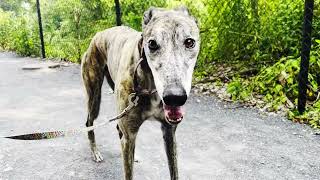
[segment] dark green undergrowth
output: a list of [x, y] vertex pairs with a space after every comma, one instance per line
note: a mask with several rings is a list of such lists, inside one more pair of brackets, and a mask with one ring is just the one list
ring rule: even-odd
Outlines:
[[298, 101], [298, 80], [300, 69], [300, 58], [290, 57], [281, 58], [278, 62], [271, 66], [263, 68], [258, 74], [250, 78], [233, 77], [233, 78], [228, 84], [227, 91], [231, 96], [232, 100], [246, 102], [250, 101], [257, 98], [264, 102], [258, 106], [268, 106], [267, 111], [281, 111], [285, 110], [287, 113], [289, 118], [296, 122], [307, 123], [314, 127], [320, 128], [320, 88], [319, 90], [320, 82], [320, 60], [319, 62], [320, 54], [320, 41], [316, 40], [317, 45], [315, 45], [314, 49], [311, 53], [310, 62], [310, 67], [308, 76], [307, 97], [307, 104], [305, 113], [299, 114], [296, 108]]
[[[300, 54], [302, 35], [303, 13], [303, 1], [289, 1], [282, 0], [265, 2], [259, 1], [233, 1], [235, 6], [222, 6], [226, 9], [222, 12], [224, 19], [217, 21], [213, 18], [209, 18], [208, 23], [212, 24], [217, 28], [208, 28], [202, 36], [205, 40], [200, 58], [202, 58], [195, 72], [196, 79], [201, 82], [213, 83], [217, 86], [227, 86], [226, 91], [232, 100], [251, 104], [272, 112], [282, 111], [287, 113], [288, 118], [296, 122], [307, 123], [316, 128], [320, 127], [319, 89], [320, 81], [320, 36], [319, 1], [315, 1], [314, 16], [313, 23], [312, 46], [308, 79], [307, 101], [307, 105], [305, 113], [299, 114], [296, 108], [298, 99], [298, 76], [300, 69]], [[259, 12], [257, 13], [254, 6], [258, 6]], [[219, 11], [213, 7], [213, 12]], [[214, 24], [216, 22], [220, 24]]]

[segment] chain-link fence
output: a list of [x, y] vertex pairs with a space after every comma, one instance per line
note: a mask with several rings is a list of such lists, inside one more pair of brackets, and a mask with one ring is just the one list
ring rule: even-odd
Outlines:
[[[202, 49], [201, 58], [202, 59], [200, 63], [205, 65], [221, 61], [236, 64], [241, 64], [246, 67], [241, 73], [254, 75], [263, 67], [276, 63], [280, 59], [286, 57], [301, 59], [299, 75], [293, 81], [299, 81], [299, 94], [294, 94], [291, 96], [298, 96], [298, 109], [301, 114], [305, 110], [308, 94], [311, 91], [319, 93], [319, 88], [316, 88], [320, 85], [318, 67], [309, 72], [309, 65], [311, 45], [319, 34], [318, 32], [314, 33], [315, 38], [311, 35], [314, 4], [314, 0], [296, 1], [290, 1], [286, 0], [276, 1], [250, 0], [251, 1], [235, 0], [221, 1], [209, 0], [203, 9], [197, 9], [189, 3], [194, 9], [191, 9], [198, 15], [206, 14], [207, 16], [200, 17], [201, 21]], [[308, 77], [315, 81], [318, 85], [312, 86], [309, 81]], [[116, 13], [117, 19], [120, 19], [120, 13]], [[206, 11], [206, 13], [201, 13], [201, 11]]]
[[[188, 5], [191, 6], [191, 11], [198, 15], [201, 21], [202, 50], [199, 64], [207, 68], [207, 64], [219, 62], [228, 62], [232, 67], [239, 63], [246, 68], [240, 71], [240, 75], [255, 75], [263, 67], [274, 64], [282, 58], [292, 58], [301, 59], [299, 74], [293, 80], [299, 82], [299, 94], [294, 93], [290, 96], [298, 96], [298, 109], [301, 114], [305, 110], [308, 94], [311, 91], [319, 93], [319, 73], [317, 68], [309, 73], [309, 65], [311, 45], [315, 40], [312, 36], [311, 32], [313, 28], [312, 24], [314, 4], [314, 0], [296, 1], [289, 0], [274, 1], [252, 0], [248, 1], [238, 0], [219, 1], [209, 0], [202, 4], [206, 7], [198, 10], [190, 1]], [[115, 12], [117, 25], [121, 25], [121, 17], [119, 1], [115, 0]], [[312, 87], [307, 77], [316, 78], [317, 85]], [[320, 36], [317, 31], [314, 36]], [[205, 13], [200, 11], [206, 11]]]
[[[291, 104], [299, 105], [299, 112], [305, 111], [305, 104], [318, 100], [320, 77], [320, 65], [319, 61], [320, 55], [320, 23], [319, 0], [274, 0], [270, 1], [264, 0], [201, 0], [197, 1], [187, 0], [167, 0], [139, 1], [125, 0], [121, 1], [99, 0], [86, 1], [80, 0], [65, 1], [61, 0], [52, 1], [41, 0], [41, 7], [45, 46], [48, 57], [59, 57], [79, 62], [83, 53], [88, 46], [93, 35], [97, 32], [116, 25], [126, 25], [141, 31], [141, 24], [143, 13], [151, 6], [166, 7], [170, 8], [184, 4], [199, 21], [201, 36], [201, 49], [196, 70], [196, 76], [202, 78], [215, 76], [215, 72], [223, 73], [227, 82], [233, 81], [238, 78], [249, 79], [253, 82], [250, 91], [264, 95], [266, 100], [284, 103], [291, 101]], [[30, 11], [13, 20], [15, 24], [10, 33], [14, 38], [6, 40], [6, 36], [0, 36], [0, 45], [4, 47], [11, 45], [27, 55], [40, 51], [37, 35], [35, 31], [38, 27], [36, 11], [32, 10], [33, 5], [31, 1], [29, 8], [26, 4], [24, 9], [16, 12]], [[0, 6], [5, 11], [16, 8], [2, 2]], [[0, 26], [0, 33], [7, 34], [7, 28], [2, 31]], [[10, 21], [11, 14], [7, 13], [5, 17]], [[246, 91], [242, 87], [237, 87], [238, 91]], [[238, 86], [244, 85], [246, 83], [238, 83]], [[27, 39], [22, 42], [18, 39]], [[285, 94], [285, 99], [281, 94]], [[276, 98], [271, 96], [281, 97]]]

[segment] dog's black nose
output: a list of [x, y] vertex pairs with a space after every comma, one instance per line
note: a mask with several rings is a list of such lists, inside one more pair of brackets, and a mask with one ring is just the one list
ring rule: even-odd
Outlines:
[[164, 92], [163, 95], [163, 100], [166, 105], [171, 106], [180, 106], [184, 105], [187, 99], [186, 91], [182, 88], [176, 85], [171, 85], [167, 87], [166, 87]]

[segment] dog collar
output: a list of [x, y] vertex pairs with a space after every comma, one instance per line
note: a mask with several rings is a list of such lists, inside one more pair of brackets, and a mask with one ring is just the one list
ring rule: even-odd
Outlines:
[[145, 55], [144, 50], [145, 49], [141, 48], [141, 52], [140, 54], [141, 58], [140, 59], [136, 65], [134, 70], [133, 85], [133, 89], [134, 93], [138, 96], [146, 96], [151, 95], [157, 92], [157, 90], [155, 89], [150, 89], [152, 90], [147, 89], [143, 89], [139, 84], [138, 81], [138, 77], [137, 73], [139, 66], [141, 66], [143, 71], [151, 71], [149, 66], [148, 65], [147, 60]]

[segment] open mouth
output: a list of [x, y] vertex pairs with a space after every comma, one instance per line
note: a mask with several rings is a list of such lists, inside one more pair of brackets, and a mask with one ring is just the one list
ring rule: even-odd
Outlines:
[[183, 118], [183, 114], [184, 114], [182, 106], [169, 106], [164, 104], [164, 109], [165, 117], [166, 121], [170, 124], [177, 124], [181, 122]]

